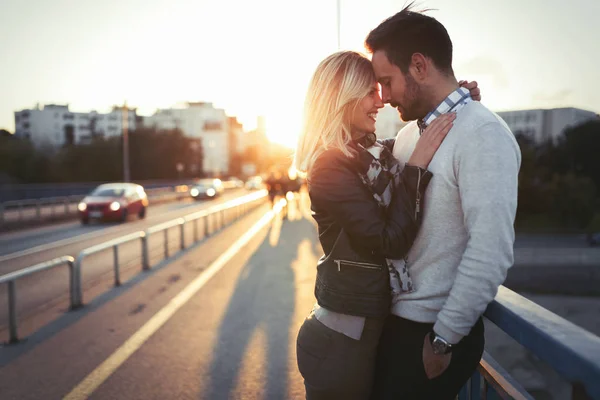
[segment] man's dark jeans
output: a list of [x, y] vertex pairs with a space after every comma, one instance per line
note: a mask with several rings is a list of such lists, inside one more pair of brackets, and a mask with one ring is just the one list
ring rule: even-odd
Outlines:
[[422, 357], [424, 339], [427, 333], [431, 332], [433, 324], [410, 321], [396, 316], [390, 315], [386, 320], [379, 343], [376, 364], [375, 379], [371, 400], [378, 400], [453, 400], [461, 388], [471, 376], [479, 364], [484, 348], [484, 327], [481, 317], [467, 336], [453, 348], [451, 362], [448, 368], [439, 376], [432, 379], [428, 378], [425, 372]]

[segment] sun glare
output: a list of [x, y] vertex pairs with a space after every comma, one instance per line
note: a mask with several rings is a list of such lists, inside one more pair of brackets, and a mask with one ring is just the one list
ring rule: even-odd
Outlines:
[[280, 144], [293, 149], [296, 145], [298, 136], [300, 129], [300, 118], [289, 110], [282, 110], [276, 110], [266, 115], [266, 132], [268, 139], [272, 142]]

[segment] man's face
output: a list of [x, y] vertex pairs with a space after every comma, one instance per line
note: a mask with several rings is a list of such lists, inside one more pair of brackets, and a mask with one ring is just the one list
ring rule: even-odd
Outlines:
[[422, 88], [415, 80], [409, 71], [406, 75], [402, 73], [399, 67], [389, 61], [385, 52], [380, 50], [373, 53], [372, 62], [377, 79], [381, 86], [382, 96], [383, 102], [390, 105], [398, 110], [403, 121], [409, 121], [418, 119], [424, 117], [427, 109], [422, 98]]

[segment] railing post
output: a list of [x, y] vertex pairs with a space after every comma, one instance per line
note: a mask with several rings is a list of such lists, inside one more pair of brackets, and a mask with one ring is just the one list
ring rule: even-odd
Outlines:
[[180, 222], [180, 249], [183, 250], [185, 249], [185, 222]]
[[77, 294], [75, 281], [76, 281], [75, 273], [76, 273], [74, 264], [72, 261], [68, 261], [69, 272], [70, 276], [70, 305], [71, 309], [75, 309], [77, 306]]
[[148, 249], [148, 245], [149, 233], [145, 232], [143, 236], [141, 238], [141, 242], [142, 264], [142, 269], [145, 271], [150, 269], [149, 258]]
[[19, 202], [18, 209], [18, 221], [20, 222], [23, 218], [22, 211], [23, 213], [23, 203], [21, 202]]
[[82, 251], [78, 256], [75, 262], [74, 267], [74, 272], [72, 276], [73, 284], [75, 295], [75, 300], [72, 305], [71, 309], [76, 309], [82, 306], [82, 298], [81, 275], [81, 267], [83, 259], [85, 255]]
[[194, 239], [194, 243], [197, 243], [198, 241], [198, 219], [195, 219], [191, 222], [193, 223]]
[[470, 400], [481, 400], [481, 376], [479, 372], [475, 371], [471, 377], [470, 382]]
[[15, 281], [8, 281], [8, 292], [9, 314], [9, 343], [14, 343], [18, 342], [17, 328], [16, 307]]
[[586, 391], [585, 386], [580, 383], [573, 383], [572, 386], [572, 392], [571, 399], [574, 400], [592, 400], [592, 399], [588, 394]]
[[166, 229], [164, 229], [164, 257], [166, 260], [169, 256], [168, 237], [168, 228]]
[[118, 249], [118, 245], [115, 244], [113, 247], [114, 265], [114, 270], [115, 276], [114, 278], [115, 286], [120, 286], [121, 284], [120, 280], [119, 265]]
[[69, 198], [67, 197], [65, 197], [64, 202], [64, 214], [67, 215], [69, 214]]
[[483, 391], [485, 395], [485, 400], [501, 400], [500, 396], [498, 394], [492, 385], [489, 384], [487, 380], [484, 379], [483, 384]]
[[468, 384], [469, 386], [470, 382], [466, 382], [461, 388], [458, 395], [458, 400], [470, 400], [469, 393]]
[[210, 236], [209, 227], [209, 214], [205, 215], [203, 219], [204, 221], [204, 238], [208, 238]]

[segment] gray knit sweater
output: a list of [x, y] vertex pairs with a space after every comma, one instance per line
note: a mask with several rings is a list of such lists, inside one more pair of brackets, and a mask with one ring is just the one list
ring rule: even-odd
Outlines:
[[[407, 257], [409, 270], [416, 289], [414, 293], [402, 294], [394, 299], [391, 313], [413, 321], [435, 323], [433, 331], [451, 343], [456, 343], [467, 334], [496, 294], [513, 262], [514, 222], [517, 204], [517, 181], [521, 158], [519, 147], [512, 133], [502, 119], [478, 102], [470, 102], [458, 111], [454, 126], [435, 155], [428, 168], [434, 174], [425, 195], [422, 227]], [[418, 125], [413, 121], [398, 133], [393, 154], [404, 165], [408, 160], [419, 137]]]

